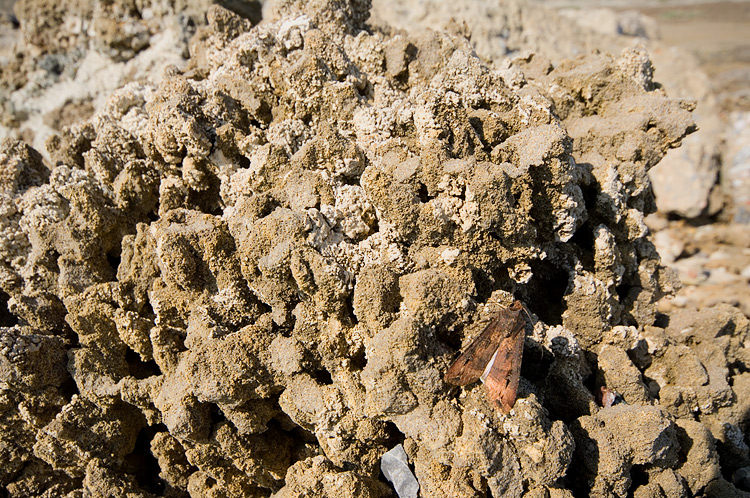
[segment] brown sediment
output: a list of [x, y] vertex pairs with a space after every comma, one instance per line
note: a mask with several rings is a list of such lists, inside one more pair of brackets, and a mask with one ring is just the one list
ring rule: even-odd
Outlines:
[[[369, 1], [276, 2], [257, 26], [216, 5], [190, 42], [190, 61], [168, 70], [159, 84], [135, 81], [114, 92], [92, 117], [65, 128], [48, 140], [49, 161], [20, 141], [7, 140], [0, 151], [3, 244], [0, 281], [10, 309], [0, 336], [0, 438], [5, 464], [0, 480], [11, 496], [36, 496], [43, 487], [60, 495], [205, 496], [384, 496], [390, 491], [379, 479], [379, 457], [402, 441], [425, 496], [570, 496], [577, 491], [599, 496], [698, 494], [732, 485], [724, 477], [746, 465], [736, 434], [746, 429], [742, 391], [746, 383], [748, 323], [742, 314], [719, 305], [708, 319], [675, 316], [669, 324], [657, 320], [657, 301], [678, 286], [649, 239], [644, 217], [655, 209], [647, 172], [693, 128], [691, 102], [668, 98], [652, 80], [652, 64], [645, 50], [628, 49], [616, 55], [590, 54], [551, 65], [529, 53], [494, 69], [481, 60], [465, 38], [445, 32], [402, 33], [368, 26]], [[518, 401], [507, 416], [492, 409], [479, 389], [451, 390], [442, 377], [463, 341], [482, 320], [482, 301], [509, 302], [513, 295], [527, 304], [535, 326], [527, 340]], [[103, 50], [127, 59], [148, 48], [129, 40], [102, 36]], [[620, 392], [628, 403], [600, 408], [591, 390], [602, 383]]]

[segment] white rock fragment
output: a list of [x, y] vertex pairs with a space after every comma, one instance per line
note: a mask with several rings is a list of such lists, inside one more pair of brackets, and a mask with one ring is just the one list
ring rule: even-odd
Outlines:
[[409, 468], [407, 460], [407, 456], [402, 445], [398, 444], [392, 449], [384, 454], [381, 458], [381, 470], [388, 481], [392, 483], [396, 492], [400, 498], [418, 498], [419, 484], [415, 477]]
[[309, 17], [305, 15], [300, 16], [292, 19], [285, 20], [279, 27], [277, 34], [277, 38], [284, 46], [288, 50], [293, 50], [302, 47], [304, 43], [304, 35], [310, 28], [310, 21]]
[[441, 254], [441, 258], [445, 264], [449, 265], [453, 264], [460, 253], [460, 250], [456, 248], [445, 248]]

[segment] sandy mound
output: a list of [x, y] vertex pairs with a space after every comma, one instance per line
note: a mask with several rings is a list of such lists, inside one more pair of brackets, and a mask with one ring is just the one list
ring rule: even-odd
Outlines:
[[[206, 26], [194, 27], [172, 12], [110, 4], [120, 29], [82, 29], [65, 49], [76, 69], [105, 53], [119, 78], [130, 79], [92, 113], [46, 140], [50, 161], [21, 140], [6, 140], [0, 150], [2, 233], [0, 281], [9, 309], [0, 333], [0, 480], [8, 496], [176, 496], [378, 497], [393, 493], [380, 475], [380, 456], [402, 442], [424, 496], [741, 496], [748, 468], [749, 321], [736, 309], [720, 304], [702, 313], [658, 314], [656, 301], [679, 285], [651, 244], [643, 217], [656, 209], [647, 171], [694, 129], [691, 102], [669, 99], [654, 80], [648, 53], [634, 48], [555, 62], [527, 53], [489, 67], [461, 35], [444, 31], [412, 33], [369, 26], [369, 1], [277, 1], [257, 26], [219, 6], [209, 7]], [[479, 384], [456, 389], [442, 380], [448, 366], [492, 314], [515, 297], [529, 308], [519, 398], [508, 415], [493, 410]], [[176, 39], [190, 39], [189, 62], [168, 67], [158, 83], [122, 73], [154, 55], [157, 26], [175, 26]], [[619, 393], [625, 402], [601, 408], [594, 395], [602, 386]], [[84, 56], [68, 54], [83, 42], [94, 48]], [[18, 69], [26, 92], [35, 74]], [[108, 18], [97, 11], [81, 14], [84, 21]]]

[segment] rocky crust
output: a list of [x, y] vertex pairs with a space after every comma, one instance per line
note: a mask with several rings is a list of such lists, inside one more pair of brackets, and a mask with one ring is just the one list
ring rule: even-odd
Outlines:
[[[158, 85], [135, 81], [114, 92], [101, 110], [47, 141], [52, 166], [23, 141], [5, 140], [0, 151], [1, 284], [8, 306], [0, 339], [0, 482], [9, 496], [179, 496], [378, 497], [392, 493], [379, 475], [379, 457], [402, 442], [425, 496], [743, 496], [748, 468], [749, 321], [736, 309], [720, 304], [700, 315], [659, 315], [656, 302], [678, 285], [648, 238], [644, 217], [656, 209], [647, 171], [694, 129], [691, 102], [669, 99], [654, 81], [649, 55], [638, 49], [555, 62], [527, 53], [492, 69], [480, 60], [465, 38], [444, 32], [409, 33], [370, 28], [368, 0], [284, 0], [270, 6], [257, 26], [216, 5], [190, 42], [191, 59], [185, 69], [171, 68]], [[495, 310], [515, 297], [526, 303], [529, 315], [519, 398], [508, 416], [493, 411], [478, 385], [452, 389], [442, 378], [449, 363]], [[602, 409], [592, 394], [602, 386], [618, 391], [626, 402]]]

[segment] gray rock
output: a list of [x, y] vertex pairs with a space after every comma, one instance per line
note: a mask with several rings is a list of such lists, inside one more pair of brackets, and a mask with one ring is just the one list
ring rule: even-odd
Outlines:
[[711, 199], [710, 195], [716, 183], [719, 170], [718, 152], [701, 134], [686, 138], [680, 148], [669, 151], [659, 164], [648, 173], [652, 183], [657, 205], [659, 211], [665, 213], [674, 213], [686, 218], [693, 218], [701, 215], [712, 207], [710, 203]]
[[407, 456], [402, 445], [398, 444], [392, 449], [384, 454], [381, 459], [381, 470], [388, 481], [392, 483], [397, 493], [400, 498], [417, 498], [420, 485], [409, 468], [407, 460]]
[[750, 112], [733, 112], [730, 117], [731, 125], [727, 130], [725, 158], [725, 164], [723, 172], [725, 187], [729, 194], [733, 208], [733, 221], [737, 223], [750, 224]]

